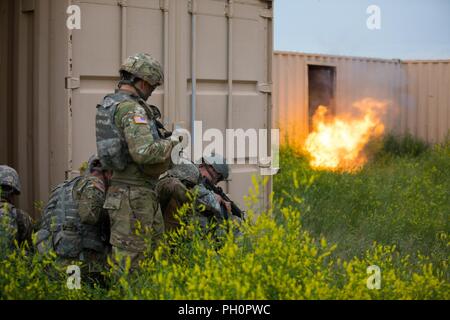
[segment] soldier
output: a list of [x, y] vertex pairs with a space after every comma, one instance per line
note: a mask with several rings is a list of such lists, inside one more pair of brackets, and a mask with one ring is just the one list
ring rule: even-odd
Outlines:
[[200, 166], [189, 163], [178, 165], [162, 175], [158, 184], [157, 188], [165, 223], [167, 229], [171, 230], [179, 226], [179, 222], [175, 217], [176, 212], [183, 204], [188, 202], [187, 191], [197, 194], [197, 203], [205, 206], [205, 210], [200, 214], [200, 222], [204, 225], [213, 219], [217, 222], [222, 222], [224, 219], [241, 220], [243, 213], [223, 192], [220, 188], [215, 185], [222, 181], [228, 179], [229, 173], [229, 167], [221, 156], [205, 157]]
[[74, 262], [83, 262], [83, 268], [89, 275], [94, 277], [103, 270], [106, 264], [106, 258], [109, 251], [109, 219], [106, 212], [103, 208], [107, 186], [110, 179], [111, 173], [103, 169], [97, 156], [92, 156], [88, 162], [86, 175], [76, 177], [57, 186], [51, 193], [48, 204], [46, 205], [36, 237], [37, 252], [44, 253], [52, 249], [56, 252], [59, 262], [63, 265], [68, 265]]
[[227, 218], [232, 215], [231, 201], [226, 201], [223, 195], [220, 195], [216, 186], [220, 182], [228, 180], [230, 168], [223, 157], [219, 155], [207, 157], [202, 158], [202, 162], [199, 166], [199, 170], [202, 178], [201, 180], [203, 185], [209, 190], [213, 191], [218, 202], [222, 208], [225, 208], [224, 216]]
[[201, 183], [200, 171], [196, 165], [192, 163], [184, 163], [175, 166], [171, 169], [161, 176], [156, 188], [158, 195], [164, 220], [166, 231], [174, 230], [180, 226], [179, 218], [176, 218], [177, 210], [190, 201], [188, 193], [196, 194], [197, 198], [197, 205], [204, 205], [204, 210], [199, 217], [203, 225], [207, 223], [208, 219], [201, 219], [215, 217], [220, 219], [221, 215], [221, 210], [220, 205], [216, 198], [215, 194], [204, 187]]
[[[214, 193], [217, 202], [220, 206], [223, 219], [232, 221], [239, 225], [245, 217], [245, 212], [240, 209], [225, 193], [218, 185], [220, 182], [228, 180], [229, 176], [230, 168], [226, 161], [226, 159], [219, 155], [215, 155], [208, 157], [204, 157], [201, 164], [199, 166], [199, 170], [202, 177], [202, 185], [208, 190]], [[234, 235], [238, 236], [242, 235], [239, 229], [234, 229]]]
[[21, 186], [19, 177], [16, 171], [12, 168], [5, 165], [0, 165], [0, 216], [1, 224], [0, 229], [7, 232], [6, 238], [7, 237], [10, 247], [13, 247], [14, 241], [16, 239], [19, 245], [26, 243], [29, 245], [31, 244], [31, 237], [33, 229], [33, 222], [31, 217], [25, 212], [17, 208], [12, 204], [14, 195], [20, 195], [21, 191]]
[[156, 107], [149, 106], [146, 101], [157, 87], [163, 83], [163, 73], [161, 65], [148, 54], [138, 54], [128, 58], [120, 68], [120, 80], [118, 88], [114, 94], [107, 95], [97, 107], [96, 124], [97, 148], [102, 164], [113, 171], [112, 183], [107, 193], [104, 208], [108, 210], [111, 224], [111, 232], [110, 241], [114, 255], [118, 261], [129, 256], [134, 268], [142, 257], [145, 249], [145, 240], [137, 234], [139, 230], [145, 232], [146, 239], [154, 246], [164, 232], [164, 227], [162, 215], [154, 188], [160, 175], [168, 169], [171, 162], [171, 152], [173, 148], [179, 141], [166, 138], [159, 129], [157, 123], [159, 112]]

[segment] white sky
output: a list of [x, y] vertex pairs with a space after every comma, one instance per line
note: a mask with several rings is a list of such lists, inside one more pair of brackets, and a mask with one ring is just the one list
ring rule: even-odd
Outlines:
[[[275, 50], [288, 51], [386, 58], [411, 59], [450, 59], [450, 0], [275, 0]], [[381, 30], [369, 30], [366, 23], [370, 15], [365, 12], [370, 5], [377, 5], [381, 11]]]

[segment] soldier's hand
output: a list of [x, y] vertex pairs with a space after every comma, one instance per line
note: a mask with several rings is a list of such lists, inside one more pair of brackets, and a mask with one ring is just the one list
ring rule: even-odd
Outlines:
[[226, 201], [223, 201], [223, 203], [225, 207], [226, 208], [229, 215], [231, 216], [232, 212], [231, 203]]
[[231, 214], [232, 210], [231, 207], [231, 203], [227, 201], [226, 201], [219, 195], [215, 194], [216, 199], [219, 203], [220, 204], [224, 206], [229, 214]]
[[184, 137], [180, 136], [172, 135], [170, 138], [170, 140], [172, 144], [172, 146], [174, 146], [182, 142], [183, 138]]

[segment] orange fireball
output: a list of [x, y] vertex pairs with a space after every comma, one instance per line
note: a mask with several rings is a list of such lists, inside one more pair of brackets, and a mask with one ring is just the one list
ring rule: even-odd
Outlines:
[[379, 136], [384, 133], [384, 127], [381, 118], [386, 109], [387, 103], [368, 98], [355, 103], [353, 106], [360, 114], [359, 116], [343, 115], [334, 117], [330, 119], [327, 116], [328, 111], [327, 107], [319, 106], [313, 118], [313, 131], [307, 138], [304, 147], [306, 151], [311, 157], [310, 163], [312, 167], [317, 168], [336, 170], [351, 170], [363, 165], [368, 160], [362, 151], [370, 138]]

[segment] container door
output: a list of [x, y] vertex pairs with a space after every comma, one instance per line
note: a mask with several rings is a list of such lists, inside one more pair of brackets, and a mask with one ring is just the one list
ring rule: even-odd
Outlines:
[[[81, 30], [72, 30], [72, 41], [69, 45], [69, 50], [72, 54], [70, 75], [67, 80], [67, 86], [72, 96], [69, 100], [71, 111], [71, 119], [69, 129], [72, 153], [70, 157], [73, 161], [71, 171], [75, 175], [83, 161], [87, 161], [90, 155], [96, 152], [95, 125], [96, 106], [104, 96], [115, 91], [119, 77], [118, 71], [122, 62], [127, 56], [140, 52], [149, 52], [163, 64], [163, 56], [164, 14], [159, 0], [134, 0], [122, 1], [100, 0], [87, 1], [75, 2], [81, 9], [82, 19]], [[163, 89], [159, 88], [152, 96], [151, 103], [157, 105], [163, 110]]]
[[[268, 1], [233, 1], [231, 7], [228, 1], [216, 1], [198, 0], [196, 9], [197, 19], [197, 46], [196, 50], [197, 68], [197, 93], [196, 120], [203, 122], [203, 131], [212, 128], [221, 130], [232, 129], [254, 130], [271, 129], [271, 102], [272, 12]], [[236, 154], [233, 162], [242, 161], [248, 164], [236, 164], [232, 165], [231, 181], [224, 185], [233, 199], [243, 207], [244, 197], [253, 185], [252, 177], [261, 178], [260, 169], [257, 158], [246, 152], [244, 158]], [[262, 189], [259, 197], [262, 204], [266, 205], [271, 186], [270, 182]], [[232, 91], [231, 106], [229, 101]], [[204, 146], [211, 143], [204, 141]], [[253, 160], [256, 164], [248, 165]], [[235, 139], [235, 143], [239, 143], [239, 139]]]

